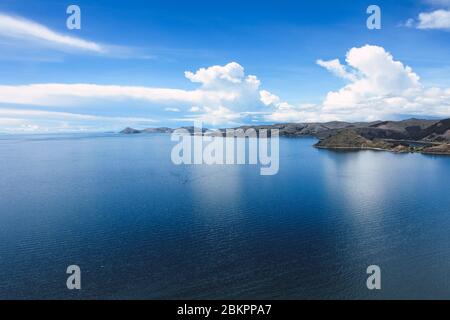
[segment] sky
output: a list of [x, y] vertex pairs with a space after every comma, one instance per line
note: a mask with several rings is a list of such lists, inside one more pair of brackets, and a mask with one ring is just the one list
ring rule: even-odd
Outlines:
[[[265, 124], [291, 122], [400, 120], [412, 117], [423, 118], [450, 118], [450, 0], [344, 1], [317, 0], [313, 1], [289, 0], [280, 1], [248, 0], [189, 1], [157, 0], [137, 1], [75, 0], [71, 2], [59, 0], [1, 0], [0, 5], [0, 133], [44, 133], [53, 132], [118, 131], [128, 126], [138, 128], [166, 126], [176, 128], [201, 120], [206, 128], [232, 127], [247, 124]], [[367, 13], [369, 5], [377, 5], [381, 11], [381, 29], [368, 29], [366, 21], [372, 15]], [[71, 15], [66, 12], [70, 4], [80, 7], [81, 29], [68, 29], [66, 22]]]

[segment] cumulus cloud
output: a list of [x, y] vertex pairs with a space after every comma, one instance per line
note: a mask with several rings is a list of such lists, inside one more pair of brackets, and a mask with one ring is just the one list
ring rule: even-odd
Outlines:
[[260, 98], [263, 104], [267, 106], [274, 105], [278, 105], [276, 104], [280, 103], [280, 98], [277, 96], [265, 90], [261, 90], [260, 93]]
[[[339, 90], [328, 93], [322, 103], [315, 105], [293, 106], [283, 102], [279, 99], [272, 99], [275, 111], [265, 118], [274, 121], [319, 121], [342, 120], [376, 120], [394, 118], [405, 115], [448, 117], [450, 113], [450, 89], [434, 88], [424, 88], [420, 82], [420, 77], [409, 67], [400, 62], [395, 60], [393, 56], [382, 47], [368, 45], [358, 48], [353, 48], [347, 53], [345, 66], [338, 66], [337, 62], [319, 64], [334, 74], [342, 78], [342, 70], [346, 70], [355, 77], [345, 77], [351, 82]], [[266, 101], [269, 94], [265, 93]]]
[[352, 83], [348, 85], [336, 92], [332, 92], [327, 95], [324, 105], [329, 108], [338, 108], [342, 106], [345, 108], [366, 101], [371, 98], [390, 95], [402, 95], [404, 92], [419, 89], [420, 85], [419, 76], [413, 72], [411, 68], [394, 59], [390, 53], [386, 52], [384, 48], [376, 46], [366, 46], [359, 48], [352, 48], [347, 54], [346, 62], [349, 67], [353, 69], [358, 76], [353, 79]]
[[196, 115], [195, 120], [200, 120], [215, 125], [238, 124], [245, 116], [250, 111], [256, 111], [261, 105], [259, 98], [259, 89], [261, 84], [258, 78], [253, 75], [246, 75], [243, 67], [234, 61], [223, 66], [213, 66], [206, 68], [201, 68], [194, 72], [187, 71], [185, 74], [186, 78], [195, 83], [200, 83], [200, 88], [196, 91], [203, 95], [203, 98], [197, 101], [190, 111], [194, 113], [203, 112], [199, 115]]
[[356, 77], [355, 75], [347, 71], [345, 66], [344, 66], [340, 63], [339, 59], [336, 59], [328, 61], [324, 61], [319, 59], [318, 61], [317, 59], [317, 64], [325, 68], [334, 74], [339, 77], [348, 80], [353, 81], [357, 78]]
[[220, 86], [226, 84], [240, 84], [244, 77], [244, 68], [236, 62], [232, 62], [224, 66], [214, 66], [207, 68], [201, 68], [194, 73], [190, 71], [185, 71], [185, 77], [195, 83], [201, 83], [205, 87], [215, 87]]

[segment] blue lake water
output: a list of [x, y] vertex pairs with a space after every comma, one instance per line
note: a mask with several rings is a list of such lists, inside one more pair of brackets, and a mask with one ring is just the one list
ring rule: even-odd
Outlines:
[[[261, 176], [258, 166], [174, 166], [170, 160], [171, 142], [168, 135], [147, 135], [123, 136], [114, 134], [78, 135], [0, 136], [0, 299], [54, 298], [65, 299], [105, 298], [172, 299], [315, 299], [450, 298], [450, 157], [368, 151], [354, 152], [337, 152], [312, 148], [315, 139], [280, 139], [280, 170], [277, 176]], [[80, 265], [82, 272], [82, 291], [69, 291], [66, 287], [66, 267], [73, 264]], [[382, 269], [382, 291], [369, 291], [366, 287], [366, 268], [374, 263]]]

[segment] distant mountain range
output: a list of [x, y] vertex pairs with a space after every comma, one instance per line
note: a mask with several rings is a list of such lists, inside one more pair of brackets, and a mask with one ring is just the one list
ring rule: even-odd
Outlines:
[[138, 130], [133, 128], [128, 127], [126, 128], [119, 133], [124, 134], [131, 134], [150, 133], [169, 133], [173, 132], [173, 129], [165, 127], [155, 128], [147, 128], [142, 130]]
[[[257, 126], [244, 126], [233, 129], [269, 129], [278, 129], [281, 136], [290, 137], [314, 136], [320, 140], [315, 146], [320, 148], [341, 149], [368, 149], [387, 150], [397, 152], [417, 152], [439, 154], [450, 154], [450, 119], [438, 120], [413, 119], [399, 121], [383, 121], [350, 123], [337, 121], [324, 123], [293, 123]], [[172, 133], [174, 129], [164, 127], [162, 128], [151, 128], [140, 130], [129, 128], [124, 129], [121, 133], [126, 134], [155, 133]], [[226, 129], [215, 130], [215, 135], [224, 135]], [[195, 127], [183, 127], [193, 135]], [[203, 129], [204, 133], [208, 129]]]

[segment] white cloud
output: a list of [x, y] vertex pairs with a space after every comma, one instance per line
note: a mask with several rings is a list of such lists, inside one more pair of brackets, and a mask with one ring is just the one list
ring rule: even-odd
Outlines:
[[116, 100], [131, 99], [142, 100], [151, 102], [172, 101], [184, 101], [194, 103], [210, 99], [228, 99], [232, 100], [233, 96], [222, 95], [220, 92], [205, 92], [198, 90], [188, 91], [176, 89], [139, 87], [110, 85], [80, 84], [31, 84], [33, 85], [10, 86], [0, 86], [0, 103], [7, 103], [24, 104], [48, 106], [58, 106], [79, 105], [86, 101], [97, 99], [107, 99]]
[[[203, 104], [210, 106], [213, 104], [221, 105], [225, 102], [234, 102], [251, 94], [258, 95], [259, 81], [255, 76], [241, 77], [230, 77], [229, 75], [217, 73], [215, 76], [203, 79], [202, 85], [199, 89], [193, 90], [186, 90], [166, 88], [160, 88], [128, 86], [85, 84], [39, 84], [12, 86], [10, 85], [0, 85], [0, 103], [9, 103], [54, 106], [79, 105], [83, 100], [96, 99], [131, 99], [142, 100], [152, 102], [184, 102], [198, 105]], [[197, 82], [205, 75], [204, 70], [208, 73], [209, 69], [201, 69], [196, 73], [186, 72], [188, 79]], [[222, 68], [229, 70], [228, 66], [240, 66], [235, 63], [231, 63]], [[215, 69], [220, 67], [216, 66], [210, 68]]]
[[280, 98], [277, 96], [265, 90], [261, 90], [260, 93], [260, 98], [263, 104], [267, 106], [274, 105], [278, 104], [280, 102]]
[[61, 132], [98, 131], [109, 131], [128, 126], [137, 126], [141, 127], [154, 126], [156, 121], [152, 118], [134, 117], [115, 117], [101, 116], [63, 112], [28, 109], [0, 108], [0, 132], [5, 133], [38, 133]]
[[49, 111], [37, 110], [24, 109], [6, 108], [0, 108], [0, 117], [15, 117], [23, 119], [24, 118], [33, 118], [64, 120], [87, 120], [96, 121], [100, 120], [117, 121], [124, 122], [122, 121], [144, 122], [148, 123], [156, 121], [150, 118], [128, 117], [114, 117], [91, 115], [83, 114], [79, 114], [64, 112]]
[[[192, 116], [187, 118], [191, 121], [200, 121], [206, 124], [215, 126], [224, 125], [238, 125], [242, 119], [245, 115], [245, 113], [237, 112], [223, 106], [215, 107], [213, 108], [204, 106], [203, 113], [199, 115]], [[176, 119], [179, 120], [187, 120], [186, 119]]]
[[[394, 60], [393, 56], [381, 47], [367, 45], [359, 48], [352, 48], [347, 54], [346, 61], [347, 65], [339, 69], [349, 70], [355, 77], [351, 82], [339, 90], [329, 92], [321, 104], [302, 106], [293, 106], [279, 100], [273, 104], [274, 112], [265, 118], [271, 121], [297, 121], [364, 120], [368, 121], [393, 118], [403, 115], [429, 116], [446, 117], [450, 116], [450, 89], [432, 88], [424, 88], [420, 82], [419, 76], [409, 67], [398, 61]], [[336, 69], [337, 64], [333, 63], [334, 67], [330, 68], [329, 64], [322, 65], [336, 75], [343, 77]]]
[[450, 31], [450, 0], [426, 0], [427, 3], [435, 7], [435, 10], [428, 12], [422, 12], [419, 14], [417, 19], [410, 18], [402, 25], [407, 27], [420, 29], [423, 30], [445, 30]]
[[204, 88], [208, 88], [213, 89], [219, 87], [219, 88], [240, 85], [244, 83], [258, 87], [260, 83], [255, 76], [251, 76], [245, 77], [244, 68], [236, 62], [231, 62], [224, 66], [213, 66], [206, 68], [201, 68], [194, 73], [186, 70], [185, 74], [186, 78], [190, 80], [195, 83], [200, 83]]
[[417, 27], [419, 29], [437, 29], [450, 30], [450, 10], [445, 10], [441, 9], [432, 12], [420, 13], [419, 15]]
[[201, 111], [201, 108], [197, 106], [194, 106], [190, 108], [189, 111], [189, 112], [196, 113]]
[[346, 62], [358, 75], [351, 83], [337, 92], [333, 92], [329, 93], [324, 103], [326, 107], [330, 108], [342, 106], [346, 108], [374, 97], [390, 95], [402, 94], [407, 90], [414, 90], [420, 87], [419, 77], [414, 73], [410, 67], [404, 65], [400, 62], [394, 60], [392, 55], [384, 50], [382, 47], [365, 45], [364, 47], [351, 49], [347, 54]]
[[175, 112], [177, 113], [182, 111], [178, 108], [173, 108], [169, 107], [164, 109], [166, 110], [164, 111], [171, 112]]
[[181, 104], [185, 105], [186, 109], [197, 107], [196, 112], [204, 112], [204, 119], [214, 119], [214, 123], [223, 122], [236, 117], [240, 112], [255, 111], [250, 109], [260, 108], [259, 93], [260, 81], [253, 75], [246, 76], [243, 67], [234, 61], [224, 66], [214, 66], [207, 68], [202, 68], [195, 72], [185, 72], [186, 77], [193, 82], [201, 84], [199, 88], [194, 90], [185, 90], [166, 88], [136, 87], [129, 86], [82, 84], [39, 84], [12, 86], [0, 85], [0, 103], [61, 107], [90, 105], [94, 101], [102, 100], [115, 101], [137, 100], [156, 103], [174, 104], [178, 106], [165, 106], [167, 111], [182, 110]]
[[156, 121], [150, 118], [134, 117], [115, 117], [79, 114], [64, 112], [49, 111], [30, 109], [0, 108], [0, 131], [12, 133], [17, 132], [47, 132], [91, 130], [95, 131], [104, 130], [109, 130], [118, 127], [122, 127], [134, 124], [145, 125], [153, 125]]
[[[419, 76], [409, 67], [398, 61], [382, 47], [366, 45], [348, 51], [344, 64], [336, 60], [326, 61], [320, 60], [319, 64], [338, 77], [346, 79], [348, 83], [339, 90], [328, 92], [322, 103], [295, 105], [287, 102], [271, 92], [260, 88], [261, 84], [256, 76], [246, 75], [243, 67], [234, 62], [226, 65], [202, 68], [195, 72], [186, 72], [186, 78], [200, 85], [197, 89], [189, 90], [143, 87], [85, 84], [37, 84], [17, 86], [12, 85], [0, 86], [0, 103], [7, 104], [44, 106], [48, 108], [85, 107], [101, 102], [121, 103], [136, 100], [165, 105], [159, 111], [165, 110], [173, 112], [181, 111], [177, 121], [202, 120], [208, 125], [223, 126], [253, 122], [260, 120], [276, 122], [302, 122], [344, 120], [352, 121], [393, 119], [403, 115], [450, 117], [450, 88], [425, 88], [420, 82]], [[43, 119], [64, 118], [64, 121], [97, 121], [101, 118], [85, 119], [91, 116], [52, 112], [38, 114]], [[31, 113], [27, 116], [12, 112], [12, 107], [8, 111], [0, 114], [0, 118], [7, 118], [10, 124], [17, 119], [29, 119]], [[144, 119], [125, 118], [123, 122], [129, 121], [128, 125]], [[118, 123], [118, 119], [107, 118], [103, 121]], [[32, 118], [39, 117], [35, 113]]]
[[324, 61], [319, 59], [318, 61], [317, 59], [317, 64], [325, 68], [334, 74], [339, 77], [348, 80], [353, 81], [357, 78], [356, 77], [355, 75], [347, 71], [345, 67], [340, 63], [339, 59], [336, 59], [328, 61]]
[[0, 13], [0, 36], [3, 37], [19, 39], [25, 41], [35, 42], [46, 45], [55, 46], [59, 48], [67, 49], [68, 48], [93, 52], [98, 53], [106, 53], [107, 49], [103, 45], [90, 41], [75, 37], [62, 34], [52, 30], [45, 26], [35, 22], [22, 18]]

